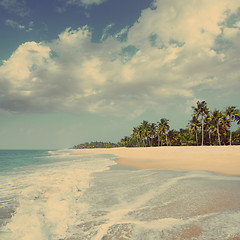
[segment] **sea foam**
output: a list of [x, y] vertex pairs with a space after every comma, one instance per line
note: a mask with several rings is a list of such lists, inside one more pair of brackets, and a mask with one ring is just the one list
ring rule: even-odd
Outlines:
[[[36, 239], [40, 240], [53, 239], [65, 239], [68, 237], [72, 227], [78, 224], [81, 219], [75, 216], [81, 216], [81, 211], [87, 209], [87, 204], [81, 202], [80, 198], [84, 191], [88, 188], [92, 173], [95, 172], [107, 170], [109, 165], [113, 165], [116, 163], [108, 158], [94, 157], [84, 157], [80, 158], [75, 156], [70, 156], [65, 152], [57, 152], [48, 157], [55, 160], [44, 165], [39, 166], [35, 168], [29, 168], [12, 179], [15, 183], [18, 192], [15, 194], [17, 198], [17, 208], [10, 222], [4, 228], [6, 239], [32, 240]], [[56, 157], [62, 161], [56, 162]]]
[[3, 186], [1, 190], [5, 195], [9, 192], [9, 200], [14, 195], [16, 199], [15, 213], [2, 230], [0, 238], [4, 240], [70, 240], [74, 239], [83, 240], [96, 240], [131, 239], [135, 240], [158, 239], [217, 239], [222, 240], [240, 237], [239, 229], [240, 221], [240, 177], [227, 176], [201, 171], [164, 170], [141, 170], [125, 169], [111, 166], [116, 165], [115, 157], [108, 155], [90, 155], [84, 156], [72, 155], [67, 151], [59, 151], [57, 152], [49, 152], [49, 156], [44, 158], [44, 164], [24, 168], [19, 174], [11, 175], [2, 179]]

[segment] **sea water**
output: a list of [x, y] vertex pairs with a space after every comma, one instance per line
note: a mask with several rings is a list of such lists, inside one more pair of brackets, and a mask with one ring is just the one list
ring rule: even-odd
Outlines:
[[0, 240], [85, 240], [92, 239], [96, 240], [159, 239], [240, 239], [240, 177], [224, 176], [208, 172], [196, 171], [160, 170], [138, 170], [120, 167], [116, 163], [116, 156], [110, 155], [89, 155], [83, 156], [71, 154], [70, 151], [24, 150], [0, 150]]

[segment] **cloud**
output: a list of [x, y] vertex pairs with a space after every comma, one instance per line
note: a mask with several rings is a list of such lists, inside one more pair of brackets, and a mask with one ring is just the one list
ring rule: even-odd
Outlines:
[[58, 38], [49, 43], [43, 43], [29, 42], [22, 44], [0, 68], [0, 111], [26, 112], [53, 111], [69, 111], [88, 112], [98, 114], [111, 114], [129, 116], [130, 120], [149, 110], [157, 111], [181, 102], [185, 102], [187, 107], [197, 99], [201, 99], [205, 92], [211, 90], [213, 98], [225, 92], [229, 98], [233, 92], [240, 89], [239, 79], [240, 75], [239, 65], [240, 47], [239, 19], [235, 18], [231, 25], [227, 24], [229, 17], [238, 14], [239, 5], [235, 1], [227, 0], [210, 1], [204, 0], [196, 5], [195, 1], [180, 1], [175, 0], [167, 1], [157, 0], [154, 7], [144, 10], [136, 23], [120, 32], [126, 34], [126, 38], [122, 40], [114, 36], [105, 38], [99, 43], [91, 42], [91, 33], [87, 26], [75, 30], [68, 28], [60, 34]]
[[114, 25], [115, 24], [110, 24], [108, 25], [104, 28], [102, 36], [100, 40], [100, 41], [104, 41], [105, 40], [110, 36], [111, 36], [109, 32], [110, 30]]
[[29, 15], [29, 10], [26, 6], [26, 4], [25, 0], [0, 0], [0, 7], [2, 7], [7, 10], [7, 11], [12, 12], [22, 17]]
[[13, 20], [9, 19], [8, 18], [5, 22], [5, 25], [13, 28], [16, 28], [20, 30], [26, 30], [24, 31], [29, 32], [33, 30], [33, 28], [32, 28], [34, 23], [32, 22], [34, 21], [29, 22], [29, 26], [28, 27], [21, 24]]
[[103, 4], [101, 3], [108, 1], [106, 0], [68, 0], [65, 2], [69, 5], [73, 5], [84, 6], [86, 7], [92, 5], [98, 5]]
[[129, 30], [129, 26], [125, 26], [124, 28], [119, 31], [119, 32], [114, 35], [114, 38], [119, 40], [122, 41], [126, 40], [128, 31]]
[[66, 10], [67, 10], [65, 6], [63, 7], [58, 6], [55, 8], [57, 12], [61, 14], [62, 13], [66, 12]]
[[20, 24], [13, 20], [9, 19], [8, 18], [5, 22], [5, 25], [12, 27], [12, 28], [25, 29], [25, 26]]

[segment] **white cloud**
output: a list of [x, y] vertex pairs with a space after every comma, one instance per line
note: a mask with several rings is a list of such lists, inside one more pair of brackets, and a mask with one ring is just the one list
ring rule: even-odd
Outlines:
[[147, 42], [147, 38], [152, 34], [156, 34], [158, 37], [160, 46], [163, 44], [168, 47], [170, 40], [176, 40], [181, 43], [184, 43], [189, 49], [193, 48], [194, 49], [199, 48], [199, 49], [211, 47], [214, 43], [215, 39], [221, 32], [221, 27], [218, 25], [228, 16], [227, 11], [235, 11], [240, 4], [235, 1], [223, 0], [219, 1], [215, 0], [210, 1], [206, 0], [200, 1], [180, 1], [176, 0], [164, 1], [155, 1], [156, 8], [155, 10], [149, 9], [144, 10], [140, 18], [129, 31], [128, 37], [128, 41], [142, 47]]
[[19, 29], [20, 30], [26, 30], [24, 31], [29, 32], [33, 30], [33, 27], [32, 29], [34, 22], [32, 21], [29, 22], [29, 26], [28, 27], [21, 24], [13, 20], [9, 19], [8, 19], [6, 20], [5, 21], [5, 25], [10, 27]]
[[239, 29], [237, 28], [225, 28], [224, 31], [224, 38], [230, 41], [231, 41], [237, 37], [238, 34], [239, 36]]
[[25, 26], [20, 24], [13, 20], [9, 19], [8, 18], [5, 22], [5, 25], [12, 27], [12, 28], [25, 29]]
[[8, 60], [3, 62], [5, 63], [1, 67], [1, 72], [4, 77], [8, 79], [13, 84], [14, 82], [16, 86], [22, 86], [23, 82], [27, 80], [30, 77], [31, 73], [31, 68], [34, 66], [39, 66], [43, 64], [44, 63], [44, 59], [47, 59], [50, 51], [49, 47], [44, 46], [40, 44], [38, 44], [34, 42], [27, 42], [27, 43], [20, 45], [16, 51], [14, 53]]
[[119, 31], [119, 32], [114, 35], [114, 38], [119, 39], [121, 40], [126, 38], [129, 28], [129, 26], [125, 26], [124, 28]]
[[104, 30], [101, 38], [100, 41], [104, 41], [105, 40], [110, 36], [109, 31], [114, 25], [115, 24], [110, 24], [106, 26]]
[[25, 0], [0, 0], [0, 7], [2, 7], [9, 11], [14, 13], [22, 17], [29, 15], [29, 10], [26, 6], [26, 4]]
[[98, 5], [103, 4], [101, 3], [108, 1], [106, 0], [67, 0], [67, 4], [71, 4], [81, 6], [87, 6], [94, 5]]
[[159, 0], [155, 2], [156, 8], [144, 10], [138, 20], [132, 27], [124, 29], [120, 34], [127, 34], [125, 41], [118, 41], [116, 37], [108, 37], [100, 43], [92, 43], [91, 38], [91, 33], [86, 26], [75, 30], [69, 28], [59, 35], [59, 38], [49, 43], [41, 43], [29, 42], [20, 46], [0, 68], [0, 76], [1, 94], [0, 110], [5, 111], [44, 111], [57, 110], [126, 115], [132, 118], [148, 110], [160, 109], [161, 105], [174, 102], [185, 101], [187, 106], [197, 99], [202, 98], [201, 94], [206, 90], [212, 89], [216, 95], [224, 90], [231, 92], [240, 89], [239, 79], [240, 75], [239, 64], [240, 49], [239, 45], [240, 37], [237, 21], [232, 28], [223, 23], [231, 14], [236, 13], [238, 6], [236, 1], [226, 0], [211, 1], [204, 0], [200, 2], [186, 0], [182, 1], [173, 0], [169, 1]]
[[[3, 100], [1, 103], [3, 109], [11, 111], [23, 111], [27, 110], [29, 103], [31, 106], [31, 98], [34, 98], [36, 93], [36, 86], [38, 83], [37, 79], [33, 78], [32, 73], [33, 70], [39, 68], [43, 65], [48, 58], [49, 54], [49, 47], [38, 44], [34, 42], [28, 42], [21, 45], [12, 55], [8, 60], [3, 62], [3, 64], [0, 68], [0, 85], [2, 86], [0, 94], [2, 96], [4, 96]], [[30, 110], [34, 110], [34, 104]], [[42, 87], [41, 85], [38, 87]]]
[[94, 83], [92, 84], [101, 85], [105, 84], [106, 78], [102, 72], [101, 74], [102, 64], [103, 64], [98, 58], [94, 58], [89, 60], [84, 61], [82, 65], [81, 74], [82, 74], [84, 79], [88, 79], [88, 81]]

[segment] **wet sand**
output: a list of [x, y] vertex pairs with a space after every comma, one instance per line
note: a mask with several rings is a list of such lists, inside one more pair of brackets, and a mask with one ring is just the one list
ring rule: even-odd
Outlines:
[[[74, 154], [86, 155], [87, 154], [109, 154], [117, 156], [118, 165], [132, 167], [139, 169], [165, 169], [166, 171], [147, 170], [143, 171], [133, 171], [127, 178], [127, 173], [121, 177], [121, 181], [113, 181], [119, 174], [114, 174], [104, 181], [109, 183], [112, 189], [107, 188], [109, 193], [121, 192], [118, 187], [121, 182], [125, 189], [123, 192], [127, 192], [126, 196], [134, 200], [129, 202], [123, 209], [132, 209], [127, 214], [123, 213], [121, 218], [114, 224], [110, 221], [106, 227], [105, 239], [112, 239], [112, 233], [120, 239], [128, 233], [129, 239], [148, 239], [138, 237], [147, 234], [155, 234], [153, 239], [162, 239], [166, 240], [181, 239], [208, 239], [231, 240], [240, 240], [239, 224], [240, 222], [240, 186], [239, 182], [240, 170], [240, 146], [184, 146], [179, 147], [124, 148], [69, 150]], [[113, 206], [112, 214], [115, 211], [119, 214], [122, 208], [122, 204]], [[139, 235], [133, 235], [133, 229], [137, 230]], [[134, 175], [140, 175], [134, 183]], [[139, 192], [135, 189], [143, 190], [143, 194], [138, 194]], [[190, 171], [192, 170], [202, 170], [208, 172]], [[97, 192], [98, 186], [96, 188], [93, 192]], [[173, 171], [175, 170], [187, 170], [185, 171]], [[131, 181], [127, 180], [130, 175]], [[98, 179], [97, 183], [102, 185]], [[109, 195], [106, 199], [110, 199]]]
[[240, 176], [240, 146], [170, 146], [168, 147], [158, 147], [136, 148], [115, 148], [103, 149], [71, 149], [70, 151], [75, 154], [85, 155], [88, 154], [112, 154], [118, 156], [118, 164], [125, 166], [134, 167], [138, 169], [168, 169], [191, 170], [201, 170], [215, 172], [222, 174]]

